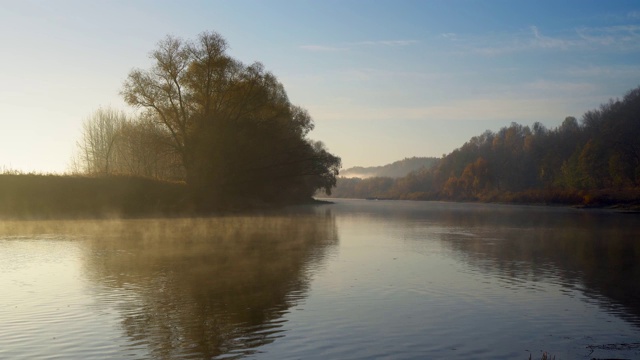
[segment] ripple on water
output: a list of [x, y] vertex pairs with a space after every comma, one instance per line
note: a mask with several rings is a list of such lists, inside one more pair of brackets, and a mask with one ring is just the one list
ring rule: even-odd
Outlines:
[[[458, 212], [448, 215], [432, 209], [412, 215], [407, 210], [435, 205], [412, 203], [397, 208], [390, 202], [378, 216], [374, 211], [298, 230], [299, 217], [272, 225], [260, 216], [238, 227], [225, 220], [181, 220], [161, 222], [132, 221], [137, 230], [120, 243], [107, 236], [89, 244], [59, 236], [0, 239], [0, 359], [91, 358], [152, 358], [361, 359], [378, 358], [401, 359], [439, 358], [454, 359], [525, 359], [547, 351], [561, 359], [584, 358], [640, 358], [640, 354], [609, 347], [594, 347], [590, 356], [588, 345], [637, 342], [640, 335], [635, 293], [620, 279], [634, 274], [635, 264], [624, 257], [635, 249], [626, 238], [613, 239], [606, 258], [599, 256], [606, 245], [587, 231], [575, 231], [575, 227], [537, 231], [528, 220], [506, 225], [492, 217], [491, 206], [485, 206], [481, 217]], [[340, 229], [340, 240], [325, 248], [298, 239], [336, 239]], [[287, 239], [273, 229], [283, 229], [297, 235]], [[229, 235], [228, 240], [215, 238], [220, 233]], [[562, 215], [554, 210], [553, 219]]]
[[[0, 359], [100, 359], [121, 357], [121, 347], [123, 343], [116, 319], [93, 312], [92, 305], [94, 301], [87, 289], [88, 284], [81, 281], [78, 244], [59, 237], [46, 236], [26, 239], [0, 239], [0, 283], [3, 289], [0, 306]], [[144, 358], [144, 348], [130, 349], [128, 358]]]

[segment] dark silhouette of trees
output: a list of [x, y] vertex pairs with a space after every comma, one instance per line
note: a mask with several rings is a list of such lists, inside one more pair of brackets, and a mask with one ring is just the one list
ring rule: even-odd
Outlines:
[[99, 109], [86, 121], [73, 166], [75, 172], [96, 175], [133, 175], [165, 180], [182, 180], [186, 182], [193, 205], [200, 211], [266, 203], [297, 202], [310, 199], [318, 189], [330, 194], [341, 164], [340, 158], [330, 153], [322, 143], [307, 138], [314, 125], [313, 120], [306, 110], [291, 103], [282, 84], [259, 63], [246, 65], [228, 55], [226, 41], [216, 32], [204, 32], [191, 42], [167, 35], [150, 55], [153, 65], [148, 69], [134, 69], [128, 75], [121, 93], [127, 103], [143, 111], [133, 117], [111, 109]]
[[321, 143], [309, 140], [307, 136], [314, 126], [311, 118], [305, 110], [291, 104], [281, 83], [259, 63], [245, 65], [226, 54], [227, 43], [218, 33], [201, 33], [194, 42], [167, 36], [150, 55], [155, 64], [148, 70], [133, 69], [124, 84], [122, 94], [128, 104], [143, 109], [146, 117], [161, 125], [168, 135], [172, 149], [179, 157], [185, 172], [185, 179], [199, 205], [205, 208], [243, 200], [260, 201], [299, 200], [310, 197], [318, 188], [328, 192], [335, 185], [341, 159], [328, 152]]

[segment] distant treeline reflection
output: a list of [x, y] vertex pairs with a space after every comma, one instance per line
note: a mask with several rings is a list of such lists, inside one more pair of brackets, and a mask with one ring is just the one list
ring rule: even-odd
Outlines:
[[[635, 215], [620, 214], [606, 210], [592, 209], [583, 210], [558, 207], [504, 205], [496, 204], [424, 203], [402, 202], [389, 206], [384, 202], [354, 201], [349, 207], [366, 211], [369, 216], [378, 218], [380, 222], [403, 223], [406, 233], [405, 239], [419, 251], [426, 237], [434, 236], [459, 256], [464, 262], [506, 281], [553, 282], [571, 290], [577, 289], [597, 303], [602, 303], [608, 311], [613, 312], [640, 327], [640, 289], [637, 285], [640, 278], [640, 226]], [[447, 229], [465, 229], [463, 233]], [[437, 226], [447, 226], [441, 232]], [[429, 224], [438, 225], [432, 229]]]
[[[479, 230], [476, 236], [467, 237], [443, 236], [440, 240], [465, 257], [465, 261], [490, 273], [496, 273], [506, 278], [545, 282], [550, 280], [570, 289], [577, 289], [596, 302], [600, 303], [610, 311], [640, 327], [640, 290], [636, 284], [640, 279], [640, 244], [637, 240], [640, 232], [632, 216], [601, 213], [562, 214], [524, 211], [514, 214], [499, 225], [487, 215], [483, 220], [478, 219], [472, 220], [477, 224], [481, 222], [492, 227], [485, 231]], [[497, 241], [487, 241], [486, 237], [501, 239]]]

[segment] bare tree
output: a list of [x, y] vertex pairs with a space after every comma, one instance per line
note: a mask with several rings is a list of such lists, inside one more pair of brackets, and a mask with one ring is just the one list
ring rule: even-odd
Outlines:
[[116, 161], [116, 157], [117, 153], [116, 149], [121, 130], [123, 126], [127, 121], [126, 113], [109, 108], [104, 109], [100, 108], [93, 114], [84, 121], [83, 128], [82, 138], [77, 144], [79, 153], [77, 157], [81, 171], [90, 174], [110, 174], [112, 170], [112, 166]]
[[127, 116], [124, 112], [108, 108], [98, 110], [85, 120], [81, 139], [77, 144], [77, 153], [72, 163], [72, 171], [80, 173], [99, 175], [120, 174], [143, 176], [163, 179], [180, 180], [184, 178], [181, 161], [171, 145], [170, 136], [165, 129], [144, 116], [134, 117]]
[[118, 172], [123, 173], [160, 179], [184, 180], [184, 172], [180, 158], [171, 145], [171, 140], [167, 131], [156, 123], [145, 117], [141, 117], [125, 123], [121, 130], [120, 139], [117, 146], [118, 156]]

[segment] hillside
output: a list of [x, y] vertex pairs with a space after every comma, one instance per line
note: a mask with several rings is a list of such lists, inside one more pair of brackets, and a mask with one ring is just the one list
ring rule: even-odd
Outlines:
[[433, 200], [487, 201], [585, 205], [592, 206], [623, 205], [635, 208], [640, 205], [640, 86], [630, 91], [621, 99], [611, 100], [596, 109], [587, 111], [580, 120], [569, 116], [556, 129], [548, 129], [538, 122], [531, 127], [514, 123], [495, 132], [488, 131], [473, 138], [441, 159], [431, 168], [413, 172], [402, 178], [339, 179], [334, 197]]
[[348, 178], [360, 178], [383, 177], [398, 178], [403, 177], [414, 171], [426, 169], [433, 167], [439, 160], [438, 158], [428, 157], [412, 157], [397, 161], [387, 165], [371, 167], [354, 167], [340, 171], [340, 176]]

